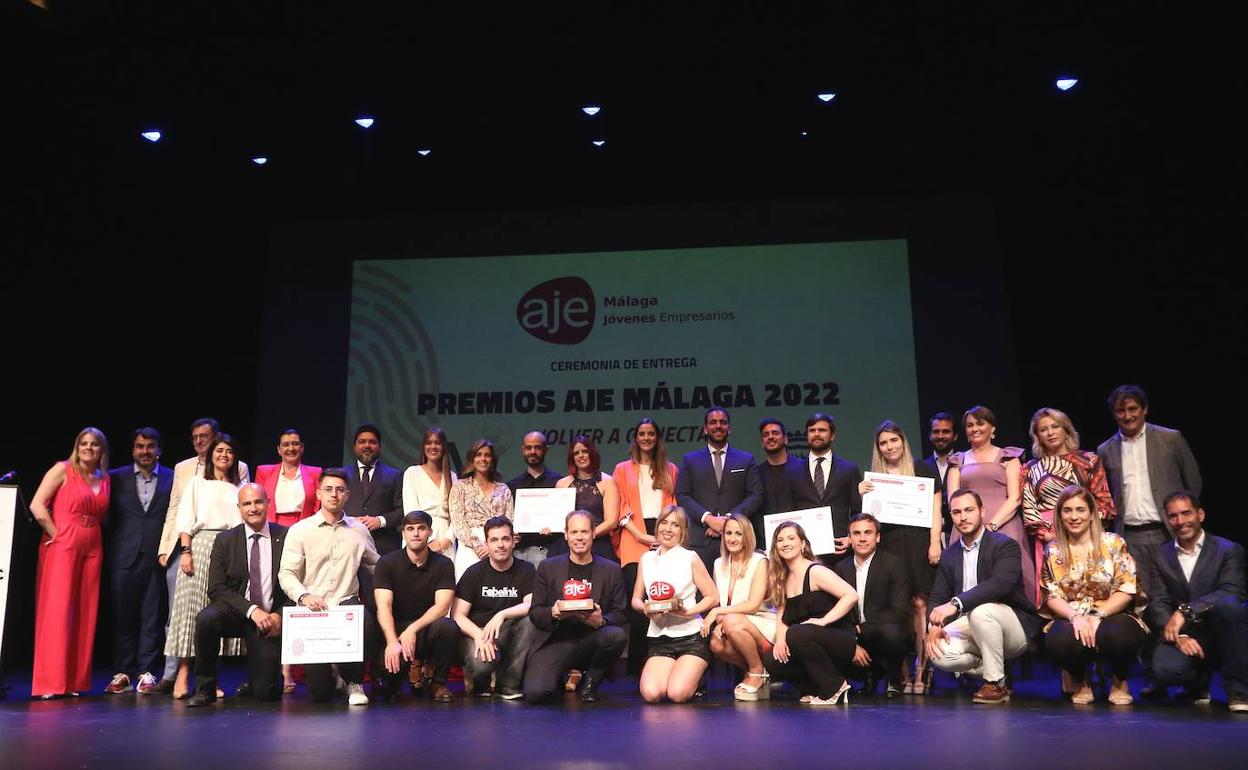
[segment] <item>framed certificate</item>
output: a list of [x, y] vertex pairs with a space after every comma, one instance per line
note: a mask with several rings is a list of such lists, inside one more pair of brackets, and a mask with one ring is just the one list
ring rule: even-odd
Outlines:
[[936, 482], [929, 478], [866, 472], [863, 479], [872, 482], [874, 489], [862, 497], [863, 511], [872, 514], [882, 523], [921, 527], [930, 530], [933, 520], [933, 506]]
[[306, 664], [364, 662], [363, 629], [364, 606], [360, 605], [342, 605], [322, 611], [314, 611], [300, 606], [283, 608], [282, 646], [281, 664]]
[[518, 533], [538, 533], [544, 528], [549, 528], [553, 534], [564, 530], [566, 516], [575, 509], [575, 489], [569, 488], [520, 489], [516, 492], [514, 504], [514, 524]]
[[815, 554], [832, 554], [835, 550], [835, 538], [832, 524], [830, 506], [767, 515], [763, 517], [767, 548], [770, 552], [774, 530], [781, 524], [787, 521], [794, 521], [803, 528]]

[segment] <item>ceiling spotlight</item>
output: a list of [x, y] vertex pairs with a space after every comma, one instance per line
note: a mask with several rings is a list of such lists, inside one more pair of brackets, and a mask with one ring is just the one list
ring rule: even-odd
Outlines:
[[834, 100], [837, 94], [834, 92], [825, 92], [823, 93], [819, 93], [817, 96], [819, 100], [826, 103], [830, 102]]
[[427, 156], [431, 153], [431, 149], [427, 148], [417, 149], [417, 153], [422, 156]]
[[605, 145], [605, 140], [601, 139], [596, 140], [592, 140], [592, 144], [597, 147], [601, 147]]
[[264, 165], [268, 162], [268, 158], [264, 156], [258, 156], [251, 158], [251, 162], [257, 165]]
[[808, 136], [808, 132], [806, 131], [801, 131], [801, 136], [806, 137]]
[[582, 111], [588, 116], [593, 116], [597, 115], [601, 111], [601, 107], [597, 105], [587, 105], [582, 107]]
[[151, 130], [140, 133], [142, 137], [150, 142], [154, 143], [159, 142], [162, 138], [162, 133], [158, 130]]
[[354, 122], [359, 126], [366, 129], [371, 128], [375, 122], [374, 118], [370, 117], [358, 117]]
[[1078, 82], [1078, 78], [1060, 78], [1055, 81], [1056, 87], [1063, 92], [1067, 91], [1074, 87]]

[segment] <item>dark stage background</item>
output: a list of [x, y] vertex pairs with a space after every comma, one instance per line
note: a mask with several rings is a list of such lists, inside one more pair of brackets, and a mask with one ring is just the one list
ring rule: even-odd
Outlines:
[[[679, 10], [640, 7], [551, 18], [456, 18], [453, 12], [223, 3], [172, 8], [140, 3], [58, 3], [50, 13], [9, 1], [0, 25], [9, 103], [3, 322], [7, 385], [0, 431], [0, 467], [17, 469], [27, 496], [84, 424], [99, 425], [113, 441], [113, 465], [126, 461], [129, 430], [149, 423], [164, 432], [168, 465], [189, 454], [189, 422], [210, 413], [238, 438], [248, 463], [272, 462], [275, 430], [292, 423], [304, 429], [312, 464], [341, 458], [351, 259], [399, 242], [405, 258], [905, 237], [909, 240], [921, 413], [984, 402], [999, 410], [1003, 443], [1025, 444], [1026, 417], [1043, 404], [1066, 410], [1091, 449], [1114, 430], [1103, 399], [1115, 384], [1137, 381], [1150, 391], [1152, 421], [1184, 430], [1203, 468], [1211, 530], [1243, 540], [1248, 535], [1233, 488], [1238, 457], [1218, 449], [1233, 424], [1234, 385], [1243, 372], [1244, 312], [1237, 272], [1243, 249], [1242, 120], [1230, 103], [1243, 85], [1218, 21], [1156, 5], [1048, 7], [1028, 13], [866, 10], [786, 11], [748, 4]], [[34, 530], [18, 528], [3, 668], [29, 668]], [[1068, 70], [1081, 77], [1078, 88], [1061, 95], [1051, 81]], [[153, 146], [136, 135], [154, 124], [168, 136]], [[578, 112], [589, 101], [605, 105], [598, 124]], [[350, 123], [366, 111], [379, 121], [369, 134]], [[754, 445], [749, 423], [737, 425], [739, 444]], [[839, 92], [830, 108], [813, 97], [824, 88]], [[259, 152], [272, 158], [263, 168], [246, 161]]]

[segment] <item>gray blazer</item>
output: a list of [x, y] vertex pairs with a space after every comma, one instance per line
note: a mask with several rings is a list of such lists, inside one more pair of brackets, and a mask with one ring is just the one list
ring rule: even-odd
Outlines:
[[[1145, 432], [1146, 450], [1150, 483], [1157, 508], [1162, 515], [1162, 522], [1170, 529], [1164, 513], [1163, 501], [1170, 493], [1185, 489], [1199, 495], [1202, 487], [1202, 481], [1197, 462], [1186, 441], [1180, 431], [1146, 423]], [[1116, 433], [1098, 447], [1097, 453], [1107, 473], [1111, 493], [1119, 513], [1115, 525], [1116, 531], [1121, 532], [1124, 523], [1125, 505], [1123, 494], [1122, 439], [1120, 433]]]

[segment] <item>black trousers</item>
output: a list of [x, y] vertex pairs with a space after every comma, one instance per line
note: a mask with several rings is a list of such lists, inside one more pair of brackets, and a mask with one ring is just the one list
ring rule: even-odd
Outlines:
[[[336, 681], [333, 674], [333, 667], [337, 666], [339, 674], [347, 684], [362, 684], [364, 675], [364, 663], [360, 662], [344, 663], [304, 664], [304, 674], [313, 702], [324, 702], [334, 697], [336, 693]], [[340, 605], [360, 606], [364, 613], [365, 644], [364, 657], [368, 661], [373, 655], [373, 642], [368, 630], [375, 621], [372, 612], [364, 605], [358, 604], [358, 600], [340, 602]]]
[[861, 624], [857, 640], [857, 644], [862, 646], [872, 658], [872, 669], [883, 671], [890, 684], [899, 685], [901, 680], [901, 665], [911, 648], [911, 634], [899, 624], [867, 621]]
[[650, 621], [642, 614], [635, 611], [631, 605], [631, 599], [639, 573], [639, 563], [635, 562], [622, 567], [624, 580], [630, 601], [625, 611], [627, 622], [627, 637], [628, 641], [627, 672], [632, 675], [639, 675], [644, 666], [648, 648], [648, 639], [647, 634]]
[[550, 637], [532, 653], [526, 665], [523, 690], [525, 700], [531, 703], [540, 702], [560, 690], [559, 678], [562, 673], [572, 668], [587, 669], [589, 674], [598, 682], [623, 650], [627, 635], [622, 627], [610, 625], [605, 626], [573, 636]]
[[771, 655], [762, 656], [764, 664], [773, 679], [786, 681], [794, 685], [803, 695], [812, 694], [822, 698], [831, 698], [845, 682], [844, 672], [850, 669], [855, 649], [855, 636], [852, 631], [806, 624], [798, 624], [788, 628], [786, 639], [791, 653], [788, 663], [780, 663]]
[[[428, 625], [417, 634], [415, 657], [433, 668], [432, 682], [445, 685], [451, 666], [457, 662], [461, 633], [457, 625], [448, 618], [443, 617]], [[384, 635], [378, 623], [372, 622], [369, 626], [371, 639], [370, 648], [375, 691], [378, 684], [382, 685], [383, 694], [388, 697], [397, 694], [401, 682], [408, 680], [407, 672], [411, 662], [402, 659], [399, 674], [391, 674], [386, 670], [384, 657], [386, 645]], [[414, 621], [408, 620], [402, 623], [395, 623], [398, 632]]]
[[141, 554], [136, 564], [126, 568], [113, 567], [109, 575], [114, 617], [114, 673], [125, 673], [133, 679], [139, 674], [149, 672], [157, 675], [164, 667], [165, 624], [168, 616], [165, 570], [151, 557]]
[[1096, 648], [1088, 648], [1079, 641], [1075, 635], [1071, 621], [1063, 619], [1055, 620], [1045, 636], [1045, 644], [1048, 655], [1056, 664], [1077, 679], [1083, 679], [1088, 665], [1099, 659], [1110, 666], [1114, 676], [1120, 679], [1127, 678], [1132, 661], [1136, 658], [1146, 635], [1137, 622], [1127, 615], [1119, 613], [1102, 619], [1095, 636]]
[[1187, 656], [1175, 646], [1164, 641], [1157, 646], [1153, 659], [1153, 668], [1157, 683], [1163, 685], [1205, 686], [1212, 671], [1221, 668], [1227, 697], [1248, 698], [1248, 606], [1229, 597], [1215, 603], [1212, 609], [1199, 624], [1187, 624], [1183, 632], [1193, 637], [1199, 642], [1207, 657], [1201, 659]]
[[222, 638], [243, 638], [246, 644], [249, 679], [254, 697], [261, 700], [275, 700], [281, 698], [282, 686], [280, 659], [281, 655], [281, 637], [268, 638], [261, 635], [253, 622], [242, 618], [225, 602], [213, 602], [197, 615], [195, 634], [196, 654], [195, 661], [196, 691], [214, 695], [217, 688], [219, 649]]

